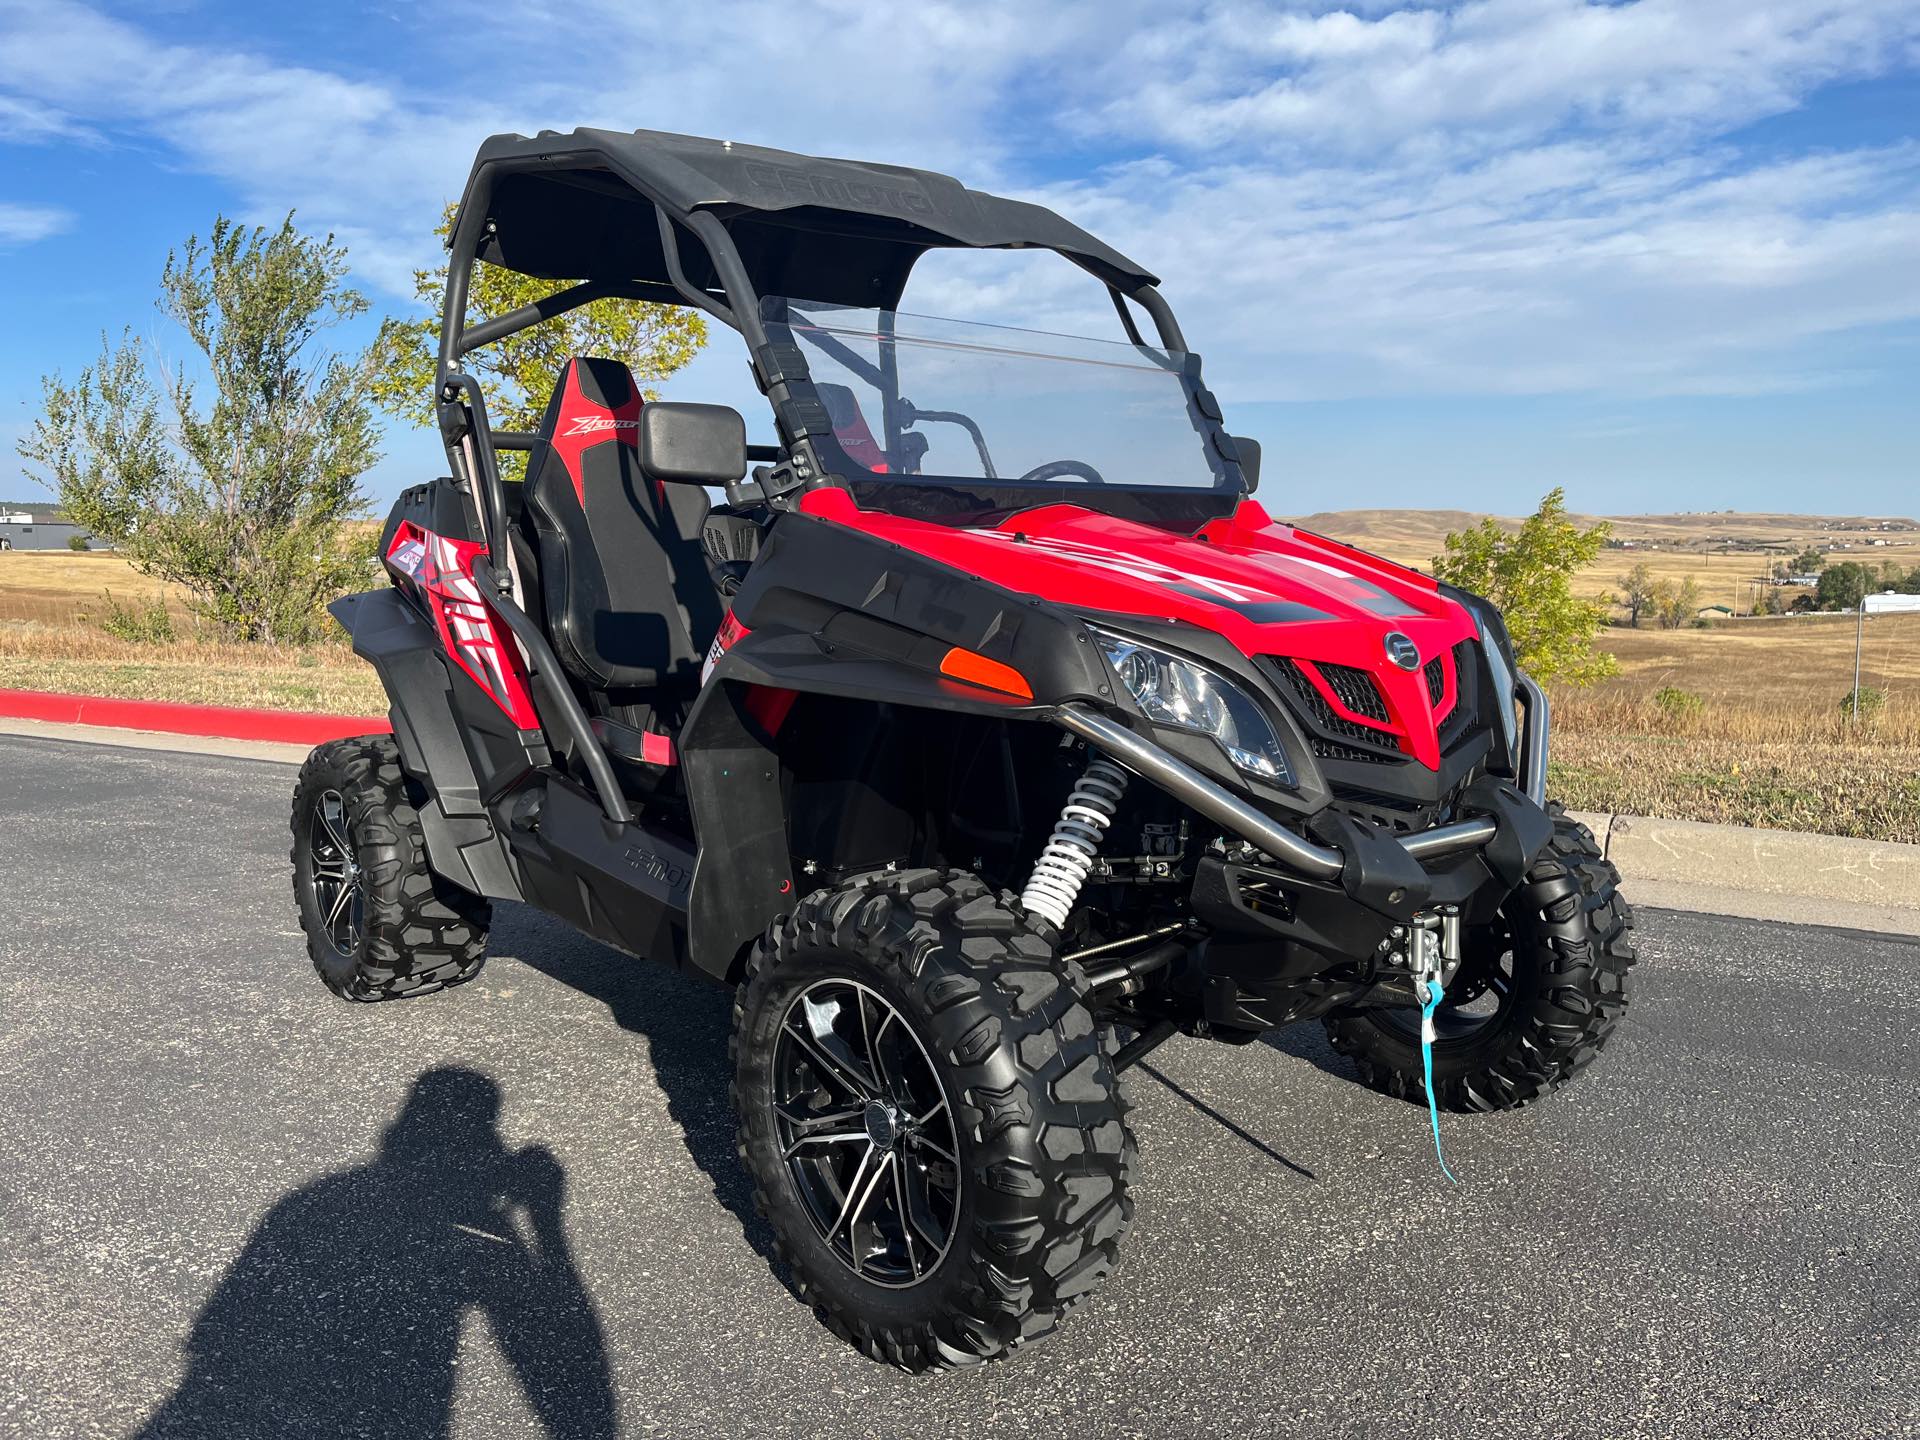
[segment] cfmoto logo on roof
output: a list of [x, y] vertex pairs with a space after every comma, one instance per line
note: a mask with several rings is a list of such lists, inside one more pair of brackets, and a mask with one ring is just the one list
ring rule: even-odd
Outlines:
[[1390, 661], [1404, 670], [1411, 671], [1420, 667], [1419, 650], [1413, 641], [1402, 632], [1394, 631], [1385, 635], [1384, 644], [1386, 653]]
[[785, 195], [814, 200], [831, 205], [848, 205], [918, 214], [931, 214], [935, 210], [932, 201], [925, 195], [911, 190], [895, 189], [813, 174], [801, 169], [774, 165], [763, 162], [751, 162], [744, 167], [747, 178], [758, 187], [775, 190]]

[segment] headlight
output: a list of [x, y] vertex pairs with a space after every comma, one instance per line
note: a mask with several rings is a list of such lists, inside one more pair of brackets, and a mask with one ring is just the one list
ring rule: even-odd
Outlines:
[[1518, 730], [1515, 677], [1484, 616], [1474, 612], [1481, 643], [1492, 678], [1495, 695], [1495, 707], [1509, 753], [1518, 757]]
[[1210, 736], [1238, 769], [1272, 783], [1291, 786], [1295, 781], [1271, 722], [1252, 698], [1228, 680], [1190, 660], [1126, 636], [1090, 627], [1110, 665], [1143, 713], [1154, 723]]

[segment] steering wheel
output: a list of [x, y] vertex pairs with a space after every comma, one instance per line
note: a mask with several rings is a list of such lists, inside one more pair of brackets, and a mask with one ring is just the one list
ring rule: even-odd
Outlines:
[[1094, 485], [1103, 486], [1107, 483], [1101, 473], [1092, 466], [1078, 460], [1058, 460], [1041, 464], [1018, 478], [1017, 484], [1031, 484], [1065, 476], [1074, 476]]

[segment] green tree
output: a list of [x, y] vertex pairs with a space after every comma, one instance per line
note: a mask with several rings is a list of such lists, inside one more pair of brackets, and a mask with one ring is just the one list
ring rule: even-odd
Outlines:
[[1584, 685], [1614, 672], [1614, 656], [1595, 648], [1595, 637], [1607, 616], [1604, 601], [1575, 595], [1572, 576], [1597, 558], [1612, 527], [1603, 522], [1582, 530], [1567, 516], [1563, 489], [1555, 488], [1543, 499], [1538, 510], [1511, 535], [1490, 518], [1464, 532], [1447, 535], [1444, 552], [1432, 561], [1437, 578], [1488, 598], [1502, 610], [1521, 666], [1537, 679]]
[[1663, 581], [1654, 588], [1653, 605], [1660, 627], [1666, 629], [1677, 629], [1692, 623], [1701, 608], [1703, 596], [1701, 588], [1691, 576], [1678, 585], [1670, 581]]
[[1621, 589], [1621, 601], [1629, 611], [1629, 622], [1632, 627], [1638, 628], [1642, 615], [1650, 611], [1656, 586], [1652, 572], [1647, 563], [1642, 560], [1617, 579]]
[[1821, 572], [1815, 594], [1816, 603], [1822, 610], [1849, 611], [1858, 609], [1863, 598], [1873, 587], [1873, 575], [1867, 566], [1854, 561], [1844, 561], [1830, 566]]
[[1817, 548], [1807, 547], [1794, 557], [1790, 564], [1789, 574], [1811, 575], [1821, 571], [1827, 563], [1823, 554]]
[[[489, 418], [496, 431], [535, 430], [567, 358], [578, 355], [602, 355], [625, 362], [648, 400], [660, 398], [653, 383], [669, 377], [689, 362], [707, 340], [706, 317], [686, 307], [611, 299], [597, 301], [473, 351], [460, 362], [485, 385]], [[445, 265], [415, 272], [415, 296], [425, 307], [424, 315], [385, 321], [376, 342], [376, 398], [389, 412], [427, 426], [434, 425], [433, 387], [447, 270]], [[480, 262], [470, 281], [467, 323], [496, 316], [568, 287]], [[509, 452], [501, 456], [503, 473], [516, 478], [525, 457]], [[451, 233], [456, 208], [449, 205], [435, 234], [444, 242]]]
[[160, 311], [182, 329], [198, 353], [193, 374], [174, 370], [128, 328], [117, 343], [103, 335], [101, 357], [69, 386], [57, 373], [43, 380], [45, 407], [18, 450], [56, 488], [65, 515], [119, 549], [138, 571], [182, 586], [194, 611], [234, 638], [300, 642], [324, 632], [324, 602], [364, 577], [372, 541], [345, 523], [365, 513], [359, 478], [379, 457], [367, 358], [330, 352], [322, 343], [326, 331], [365, 312], [365, 299], [345, 284], [347, 253], [332, 240], [300, 234], [290, 214], [277, 229], [245, 228], [220, 216], [205, 243], [196, 236], [168, 257], [161, 278]]

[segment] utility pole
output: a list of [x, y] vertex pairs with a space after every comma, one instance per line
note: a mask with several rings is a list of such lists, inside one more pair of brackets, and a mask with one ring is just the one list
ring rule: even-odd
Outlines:
[[1864, 592], [1858, 604], [1856, 630], [1856, 649], [1854, 669], [1854, 683], [1851, 697], [1852, 719], [1856, 727], [1859, 717], [1861, 673], [1861, 660], [1864, 618], [1866, 611], [1866, 598]]

